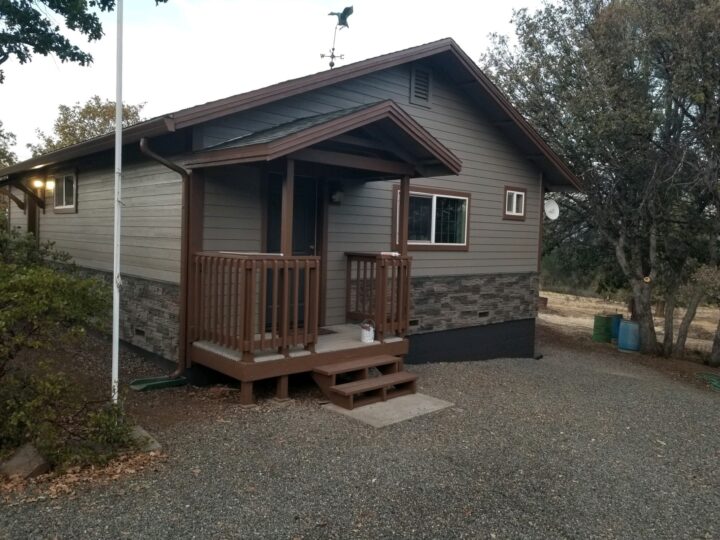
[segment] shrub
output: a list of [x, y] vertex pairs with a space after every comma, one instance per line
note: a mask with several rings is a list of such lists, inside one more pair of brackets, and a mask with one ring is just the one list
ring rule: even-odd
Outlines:
[[108, 285], [100, 279], [82, 277], [69, 262], [69, 257], [49, 244], [38, 245], [33, 236], [12, 231], [0, 233], [0, 454], [31, 440], [53, 465], [100, 463], [107, 461], [120, 450], [130, 446], [130, 428], [120, 408], [103, 401], [87, 401], [68, 378], [45, 364], [36, 370], [25, 369], [18, 354], [31, 348], [50, 352], [59, 343], [82, 339], [89, 328], [106, 329], [111, 298]]

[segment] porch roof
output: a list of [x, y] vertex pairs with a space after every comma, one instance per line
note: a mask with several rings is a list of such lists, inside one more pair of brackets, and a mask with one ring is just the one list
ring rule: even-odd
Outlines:
[[285, 157], [343, 167], [379, 172], [384, 174], [417, 177], [459, 174], [463, 164], [455, 154], [436, 139], [391, 99], [299, 119], [271, 128], [228, 140], [206, 149], [193, 153], [186, 166], [190, 168], [199, 168], [274, 160]]

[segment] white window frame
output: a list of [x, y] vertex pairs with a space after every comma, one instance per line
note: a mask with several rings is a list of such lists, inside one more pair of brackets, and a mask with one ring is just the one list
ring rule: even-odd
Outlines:
[[[77, 176], [73, 173], [65, 173], [61, 174], [55, 175], [47, 179], [52, 179], [55, 183], [53, 194], [53, 207], [57, 210], [75, 210], [77, 207]], [[58, 189], [62, 184], [63, 203], [66, 203], [65, 196], [65, 180], [69, 177], [71, 177], [73, 182], [73, 204], [66, 204], [58, 205], [57, 202]]]
[[[512, 217], [525, 217], [526, 203], [526, 192], [509, 188], [507, 188], [506, 191], [504, 205], [504, 215]], [[521, 210], [518, 211], [518, 198], [521, 197], [522, 202], [521, 206]], [[510, 211], [508, 208], [509, 207], [508, 202], [512, 196], [512, 203]]]
[[[469, 209], [470, 199], [466, 196], [426, 192], [410, 190], [410, 197], [414, 196], [428, 198], [432, 198], [431, 211], [431, 224], [430, 241], [408, 240], [408, 245], [415, 245], [459, 247], [468, 247], [469, 225]], [[434, 241], [436, 230], [436, 209], [438, 197], [444, 198], [465, 200], [465, 234], [463, 243], [439, 243]], [[398, 191], [396, 214], [396, 234], [395, 243], [399, 244], [400, 197]]]

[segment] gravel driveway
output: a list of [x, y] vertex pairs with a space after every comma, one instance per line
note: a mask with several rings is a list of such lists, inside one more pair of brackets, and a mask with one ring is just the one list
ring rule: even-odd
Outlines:
[[266, 404], [254, 410], [228, 405], [202, 423], [180, 423], [157, 435], [171, 456], [158, 472], [145, 472], [102, 487], [84, 490], [79, 496], [0, 508], [0, 537], [15, 538], [447, 538], [592, 538], [720, 538], [720, 395], [671, 378], [606, 349], [544, 345], [542, 360], [508, 359], [487, 362], [409, 366], [420, 375], [420, 391], [456, 403], [453, 408], [378, 430], [321, 409], [314, 399]]

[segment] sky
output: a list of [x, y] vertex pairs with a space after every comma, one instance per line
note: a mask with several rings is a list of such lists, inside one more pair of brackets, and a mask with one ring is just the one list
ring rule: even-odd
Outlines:
[[[153, 0], [125, 0], [123, 68], [123, 101], [129, 104], [146, 103], [142, 114], [148, 118], [269, 85], [278, 82], [328, 69], [328, 60], [319, 58], [331, 48], [335, 18], [326, 15], [331, 11], [340, 11], [347, 5], [355, 6], [347, 28], [338, 32], [335, 51], [345, 59], [336, 61], [338, 66], [451, 36], [473, 59], [478, 60], [489, 44], [489, 33], [513, 34], [511, 20], [513, 9], [540, 7], [540, 0], [443, 0], [439, 1], [411, 0], [171, 0], [156, 7]], [[82, 103], [94, 95], [114, 100], [116, 21], [114, 13], [102, 15], [105, 37], [99, 42], [88, 43], [82, 36], [66, 31], [72, 41], [93, 55], [94, 62], [89, 68], [61, 62], [55, 57], [34, 56], [30, 63], [20, 66], [13, 58], [4, 63], [5, 81], [0, 87], [0, 117], [5, 129], [16, 134], [18, 141], [14, 149], [20, 159], [31, 157], [25, 145], [35, 141], [35, 129], [50, 132], [60, 104]]]

